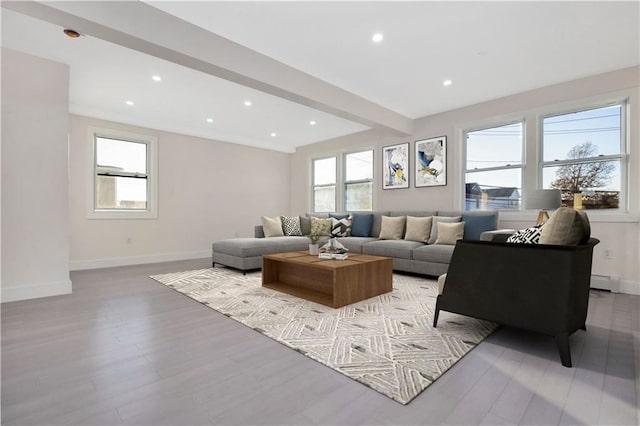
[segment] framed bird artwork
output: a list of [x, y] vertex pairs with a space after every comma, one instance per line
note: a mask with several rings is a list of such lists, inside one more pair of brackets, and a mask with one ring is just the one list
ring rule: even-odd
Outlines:
[[385, 147], [383, 147], [382, 163], [383, 165], [383, 189], [390, 189], [409, 188], [409, 142]]
[[446, 185], [446, 167], [447, 163], [446, 150], [446, 135], [434, 138], [415, 141], [415, 187], [443, 186]]

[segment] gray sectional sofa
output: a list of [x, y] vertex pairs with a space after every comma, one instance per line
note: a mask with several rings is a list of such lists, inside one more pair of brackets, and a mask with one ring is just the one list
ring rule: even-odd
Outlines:
[[[394, 270], [434, 276], [446, 273], [455, 245], [427, 244], [414, 241], [379, 239], [383, 215], [395, 217], [402, 216], [425, 217], [432, 216], [461, 217], [461, 221], [465, 221], [465, 239], [492, 240], [497, 231], [499, 216], [498, 211], [476, 211], [472, 212], [454, 211], [379, 211], [365, 213], [373, 215], [373, 220], [368, 237], [347, 236], [336, 239], [352, 252], [392, 257]], [[261, 256], [265, 254], [309, 249], [310, 240], [305, 236], [288, 236], [264, 238], [262, 226], [256, 226], [254, 238], [236, 238], [213, 242], [212, 247], [212, 265], [219, 264], [245, 271], [261, 268]], [[484, 223], [480, 233], [477, 228], [467, 233], [467, 225], [480, 221]]]

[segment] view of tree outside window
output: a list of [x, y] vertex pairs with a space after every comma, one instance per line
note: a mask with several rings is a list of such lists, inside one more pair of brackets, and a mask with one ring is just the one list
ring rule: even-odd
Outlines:
[[465, 210], [520, 209], [522, 193], [523, 141], [523, 122], [510, 124], [474, 131], [470, 131], [465, 134], [466, 139], [465, 196]]
[[328, 158], [313, 160], [313, 212], [336, 212], [336, 157], [330, 157]]
[[95, 210], [147, 210], [148, 187], [147, 164], [147, 143], [128, 141], [96, 136], [95, 141]]
[[345, 192], [344, 197], [345, 211], [357, 211], [372, 210], [373, 178], [373, 150], [369, 150], [360, 152], [347, 154], [345, 156]]
[[624, 149], [624, 135], [622, 131], [623, 106], [619, 104], [610, 106], [548, 117], [543, 119], [543, 187], [562, 190], [562, 206], [586, 209], [616, 209], [620, 207], [621, 177], [621, 165]]

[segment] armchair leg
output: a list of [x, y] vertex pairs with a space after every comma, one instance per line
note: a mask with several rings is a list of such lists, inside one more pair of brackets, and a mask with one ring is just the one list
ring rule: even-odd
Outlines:
[[556, 342], [558, 346], [561, 362], [563, 366], [570, 368], [572, 367], [569, 342], [569, 337], [567, 333], [561, 333], [555, 336]]
[[439, 312], [440, 310], [438, 306], [438, 304], [436, 301], [436, 305], [434, 313], [433, 326], [435, 328], [437, 327], [437, 323], [439, 315]]
[[215, 266], [215, 262], [212, 262], [212, 268], [216, 267]]
[[585, 323], [581, 328], [582, 330], [586, 331], [587, 330], [586, 325]]

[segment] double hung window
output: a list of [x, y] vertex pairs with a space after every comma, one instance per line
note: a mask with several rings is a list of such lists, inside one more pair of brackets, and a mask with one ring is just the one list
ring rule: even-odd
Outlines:
[[335, 212], [336, 204], [336, 183], [337, 179], [336, 172], [336, 157], [325, 158], [313, 160], [313, 212]]
[[373, 150], [369, 150], [360, 152], [345, 154], [345, 174], [344, 197], [344, 203], [345, 211], [361, 211], [372, 210], [373, 182]]
[[542, 168], [543, 188], [561, 189], [563, 206], [586, 209], [617, 209], [621, 206], [622, 192], [626, 165], [625, 132], [625, 103], [619, 103], [614, 105], [544, 117], [542, 121], [543, 134], [542, 147]]
[[465, 132], [465, 210], [510, 209], [520, 209], [521, 197], [523, 162], [523, 121], [479, 130]]
[[93, 142], [93, 166], [92, 171], [93, 193], [90, 217], [97, 218], [148, 218], [157, 217], [156, 202], [156, 170], [155, 139], [149, 137], [120, 134], [106, 130], [92, 132]]

